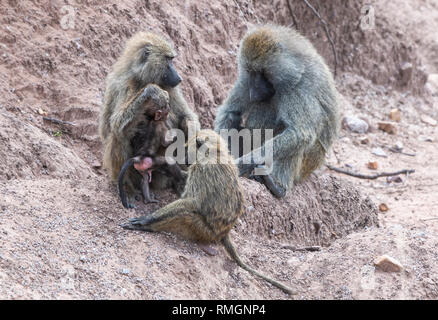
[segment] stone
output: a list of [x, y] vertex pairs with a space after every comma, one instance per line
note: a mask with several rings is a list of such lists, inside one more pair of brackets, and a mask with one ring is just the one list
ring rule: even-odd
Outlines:
[[382, 157], [387, 157], [387, 156], [383, 149], [381, 148], [374, 148], [373, 150], [372, 148], [372, 153], [377, 156]]
[[428, 124], [432, 126], [436, 126], [437, 125], [437, 121], [429, 116], [425, 115], [422, 115], [421, 117], [421, 121], [424, 123]]
[[409, 83], [412, 78], [413, 72], [413, 67], [412, 63], [406, 62], [401, 66], [400, 71], [401, 77], [401, 81], [402, 85], [406, 85]]
[[383, 255], [378, 257], [374, 260], [374, 262], [375, 266], [385, 272], [400, 272], [404, 269], [401, 263], [395, 259], [387, 255]]
[[433, 94], [438, 93], [438, 74], [430, 74], [428, 77], [426, 85], [426, 88]]
[[374, 162], [369, 162], [367, 163], [367, 167], [372, 170], [377, 170], [378, 168], [378, 164], [375, 160]]
[[388, 207], [385, 203], [381, 203], [380, 205], [379, 203], [379, 210], [382, 212], [386, 212], [390, 209]]
[[389, 114], [389, 118], [393, 121], [400, 122], [401, 120], [401, 113], [399, 109], [392, 109]]
[[345, 128], [353, 132], [359, 133], [363, 134], [367, 132], [369, 128], [369, 126], [367, 122], [363, 120], [353, 116], [347, 116], [343, 118], [342, 123], [343, 128]]
[[395, 125], [389, 122], [378, 122], [378, 128], [383, 131], [389, 134], [395, 134], [397, 133], [397, 129], [396, 129]]

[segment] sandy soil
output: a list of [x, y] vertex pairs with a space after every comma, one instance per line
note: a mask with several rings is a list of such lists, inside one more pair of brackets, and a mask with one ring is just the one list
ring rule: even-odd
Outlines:
[[[438, 93], [425, 88], [427, 76], [438, 72], [437, 44], [438, 10], [434, 0], [393, 2], [375, 1], [376, 27], [368, 31], [359, 30], [361, 2], [341, 4], [341, 0], [326, 2], [316, 7], [330, 24], [339, 58], [337, 85], [343, 97], [343, 114], [357, 116], [367, 121], [371, 129], [364, 135], [344, 129], [326, 161], [332, 165], [370, 174], [375, 173], [365, 165], [371, 161], [378, 161], [378, 172], [412, 168], [417, 171], [396, 184], [385, 179], [362, 180], [331, 172], [324, 168], [282, 201], [275, 200], [257, 183], [242, 179], [247, 195], [247, 212], [231, 234], [245, 260], [258, 269], [296, 288], [298, 296], [290, 297], [237, 267], [222, 249], [215, 257], [208, 256], [195, 245], [169, 234], [149, 234], [122, 230], [118, 225], [128, 218], [156, 209], [159, 205], [139, 206], [134, 210], [124, 210], [101, 165], [101, 144], [97, 135], [97, 121], [106, 75], [122, 49], [125, 40], [138, 30], [153, 30], [173, 41], [179, 54], [176, 65], [184, 79], [182, 86], [186, 99], [199, 115], [203, 127], [211, 127], [217, 106], [224, 100], [236, 77], [236, 55], [240, 39], [250, 23], [269, 22], [291, 25], [292, 19], [285, 1], [178, 1], [139, 1], [111, 2], [96, 0], [87, 2], [41, 1], [1, 1], [0, 11], [0, 298], [9, 299], [397, 299], [438, 299], [438, 182], [438, 127], [420, 120], [426, 115], [438, 121]], [[299, 29], [312, 40], [330, 65], [334, 65], [333, 54], [320, 23], [302, 2], [290, 1], [297, 17]], [[385, 253], [400, 261], [405, 269], [399, 273], [386, 273], [373, 266], [374, 258]], [[398, 133], [388, 134], [376, 128], [379, 121], [389, 121], [388, 114], [394, 108], [401, 110], [401, 122], [394, 122]], [[286, 249], [284, 245], [324, 245], [319, 252], [303, 252]], [[60, 126], [43, 120], [43, 115], [72, 122], [77, 126]], [[74, 28], [66, 28], [66, 14], [74, 11]], [[175, 198], [171, 193], [160, 194], [161, 205]], [[398, 142], [402, 143], [405, 154], [389, 151]], [[371, 151], [380, 146], [388, 157], [376, 157]], [[407, 75], [401, 69], [405, 63], [412, 63], [412, 73]], [[384, 202], [390, 210], [377, 213], [376, 206]], [[290, 230], [290, 221], [295, 222], [295, 233]], [[323, 226], [314, 232], [315, 221]], [[366, 135], [369, 144], [359, 142]], [[340, 191], [331, 188], [340, 185]]]

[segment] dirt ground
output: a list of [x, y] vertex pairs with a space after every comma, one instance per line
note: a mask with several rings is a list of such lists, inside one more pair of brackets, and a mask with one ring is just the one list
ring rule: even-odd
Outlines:
[[[415, 168], [415, 173], [401, 176], [401, 183], [385, 179], [363, 180], [332, 172], [324, 167], [282, 200], [276, 200], [259, 184], [242, 178], [247, 200], [246, 212], [231, 235], [245, 261], [264, 273], [284, 282], [298, 291], [298, 295], [291, 297], [240, 269], [218, 245], [218, 256], [208, 256], [194, 244], [170, 234], [154, 234], [124, 231], [118, 225], [129, 218], [155, 209], [176, 198], [169, 191], [160, 195], [160, 203], [129, 210], [123, 208], [101, 165], [102, 147], [97, 134], [97, 124], [106, 76], [128, 37], [141, 30], [152, 30], [172, 41], [178, 53], [176, 65], [183, 78], [182, 88], [189, 105], [198, 113], [203, 127], [211, 127], [217, 108], [225, 98], [236, 77], [236, 56], [240, 39], [251, 24], [268, 22], [291, 25], [293, 20], [286, 1], [157, 1], [27, 1], [1, 0], [0, 8], [0, 299], [438, 299], [438, 294], [438, 126], [425, 117], [438, 120], [438, 84], [430, 80], [438, 71], [438, 4], [433, 0], [374, 1], [375, 27], [365, 31], [360, 28], [362, 2], [311, 1], [328, 23], [338, 55], [336, 85], [342, 96], [343, 115], [364, 119], [370, 127], [367, 133], [355, 133], [344, 127], [327, 160], [328, 164], [366, 174]], [[303, 2], [289, 0], [300, 30], [312, 41], [333, 70], [333, 53], [320, 22]], [[398, 273], [384, 272], [374, 266], [373, 260], [384, 253], [396, 259], [405, 267]], [[292, 251], [287, 246], [322, 245], [322, 250], [314, 252]], [[380, 121], [390, 121], [397, 132], [391, 135], [377, 128]], [[43, 120], [43, 116], [74, 122], [75, 126], [59, 125]], [[397, 107], [401, 114], [400, 122], [389, 120], [389, 112]], [[374, 148], [382, 148], [386, 157], [373, 155]], [[377, 162], [378, 170], [367, 169], [367, 162]], [[394, 146], [401, 143], [403, 153], [395, 152]], [[389, 210], [382, 212], [376, 208], [385, 203]]]

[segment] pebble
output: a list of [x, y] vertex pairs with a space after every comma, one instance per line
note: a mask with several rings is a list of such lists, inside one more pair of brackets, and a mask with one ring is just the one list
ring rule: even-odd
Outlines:
[[399, 272], [403, 270], [403, 267], [400, 262], [393, 258], [387, 255], [383, 255], [378, 257], [374, 260], [374, 262], [375, 266], [381, 269], [382, 271], [387, 272]]
[[368, 162], [367, 167], [372, 170], [377, 170], [378, 168], [378, 164], [375, 160], [374, 162]]
[[389, 114], [389, 118], [394, 121], [399, 122], [401, 119], [401, 111], [400, 113], [399, 109], [392, 109]]
[[397, 129], [396, 129], [395, 125], [389, 122], [378, 122], [378, 128], [383, 131], [389, 134], [395, 134], [397, 133]]
[[124, 268], [126, 269], [122, 269], [121, 272], [123, 275], [127, 275], [130, 274], [130, 269]]
[[373, 154], [380, 157], [387, 157], [386, 153], [384, 151], [382, 148], [375, 148], [373, 149], [372, 150], [372, 154]]
[[432, 126], [436, 126], [437, 125], [437, 121], [429, 116], [425, 115], [422, 115], [421, 117], [421, 121], [424, 123], [428, 124]]
[[363, 120], [353, 116], [345, 116], [342, 122], [343, 127], [353, 132], [359, 133], [363, 134], [367, 132], [369, 128], [369, 126], [367, 122]]

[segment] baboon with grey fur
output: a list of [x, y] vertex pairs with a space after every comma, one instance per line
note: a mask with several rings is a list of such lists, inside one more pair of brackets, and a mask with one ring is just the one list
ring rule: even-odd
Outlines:
[[272, 148], [273, 165], [271, 174], [255, 176], [256, 180], [265, 184], [276, 197], [283, 197], [290, 188], [307, 177], [324, 162], [325, 155], [335, 139], [339, 129], [338, 95], [331, 72], [322, 58], [310, 42], [293, 29], [281, 26], [265, 25], [250, 30], [242, 39], [238, 59], [238, 78], [227, 99], [218, 110], [215, 122], [215, 130], [240, 128], [245, 118], [243, 126], [248, 129], [273, 129], [274, 137], [269, 141], [262, 140], [262, 148], [240, 156], [236, 161], [241, 175], [249, 175], [253, 169], [264, 165], [265, 150], [268, 142]]
[[[197, 115], [190, 109], [182, 95], [179, 85], [181, 79], [174, 67], [172, 61], [176, 54], [171, 45], [161, 37], [152, 33], [139, 32], [128, 41], [122, 54], [113, 67], [106, 80], [106, 86], [103, 106], [100, 114], [99, 125], [99, 133], [104, 145], [104, 167], [109, 170], [112, 180], [116, 182], [123, 163], [133, 156], [130, 142], [133, 136], [129, 135], [125, 129], [138, 115], [137, 113], [141, 104], [139, 92], [149, 84], [156, 84], [168, 92], [170, 107], [169, 119], [170, 127], [183, 130], [187, 137], [189, 122], [194, 124], [195, 131], [200, 129]], [[152, 184], [157, 188], [169, 187], [168, 179], [164, 176], [158, 177], [158, 174]], [[128, 174], [127, 180], [138, 187], [139, 175]], [[130, 193], [135, 192], [130, 189]]]

